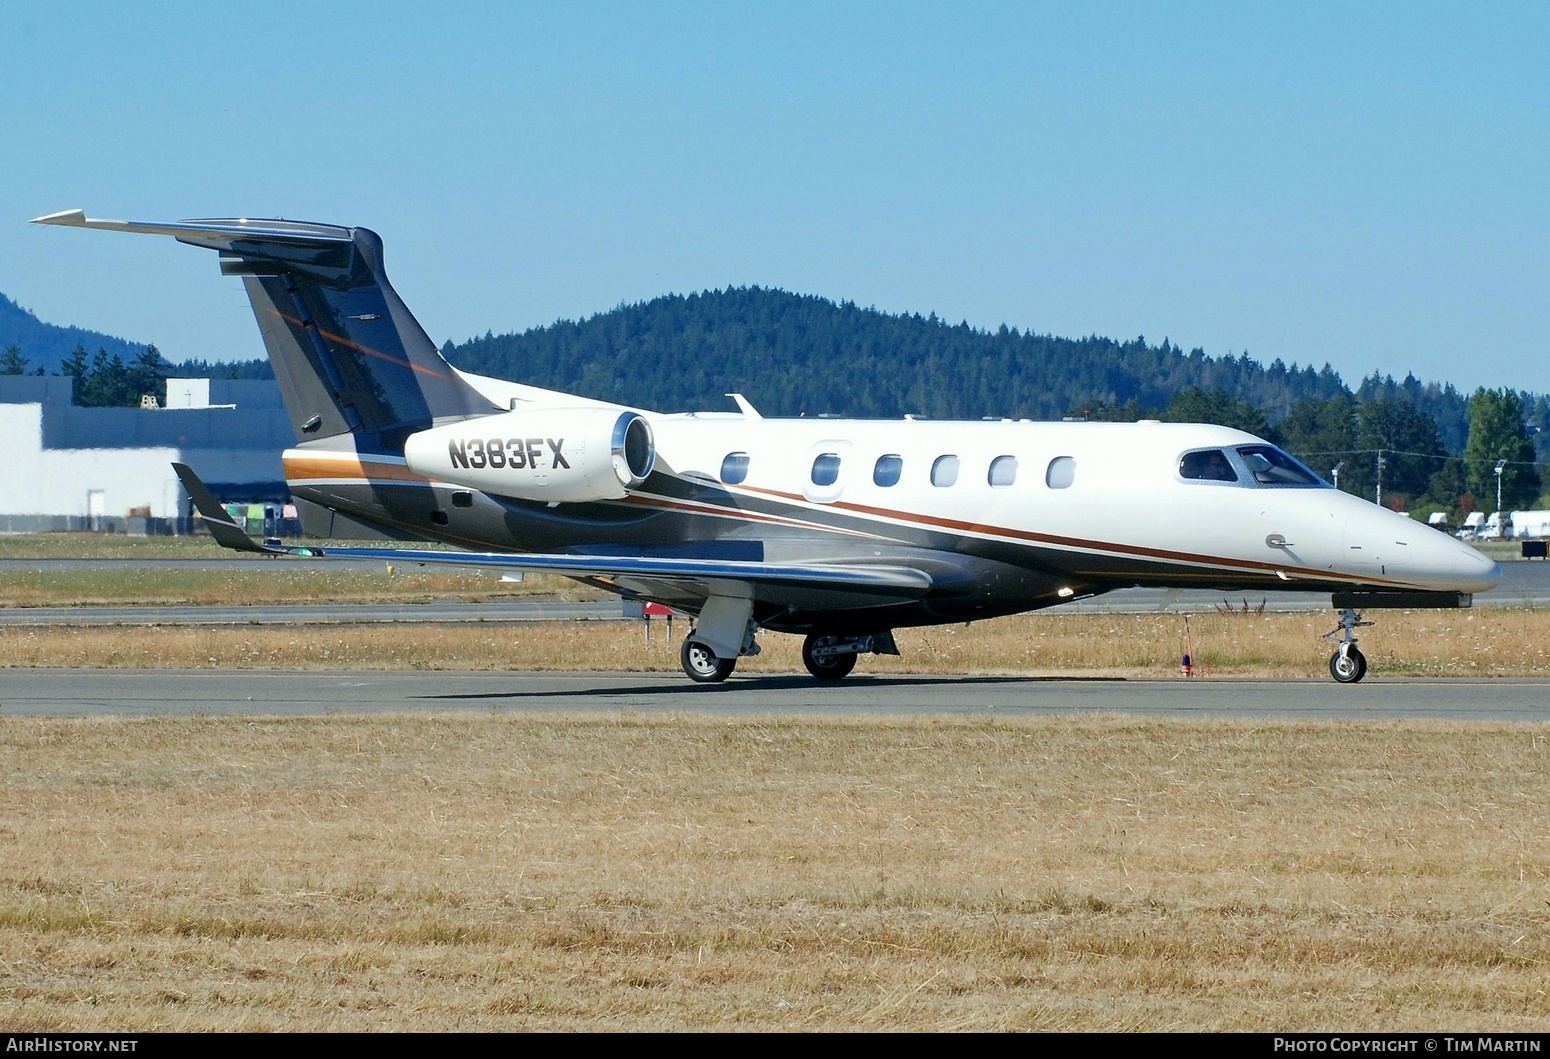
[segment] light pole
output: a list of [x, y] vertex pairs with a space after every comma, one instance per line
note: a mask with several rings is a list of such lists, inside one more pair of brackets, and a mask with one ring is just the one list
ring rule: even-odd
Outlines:
[[1332, 468], [1331, 473], [1334, 487], [1339, 490], [1339, 477], [1345, 461], [1340, 461]]
[[1386, 462], [1382, 450], [1379, 450], [1376, 459], [1377, 480], [1376, 491], [1376, 502], [1378, 506], [1382, 506], [1382, 486], [1383, 472]]
[[1494, 469], [1494, 473], [1496, 477], [1496, 489], [1497, 493], [1496, 502], [1496, 509], [1499, 514], [1502, 508], [1502, 481], [1503, 473], [1508, 461], [1505, 458], [1497, 461]]

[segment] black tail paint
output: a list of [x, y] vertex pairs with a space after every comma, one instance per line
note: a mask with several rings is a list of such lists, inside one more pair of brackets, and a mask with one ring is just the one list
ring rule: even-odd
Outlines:
[[[404, 436], [442, 421], [500, 411], [454, 372], [389, 283], [382, 263], [382, 240], [369, 229], [279, 222], [183, 221], [190, 228], [220, 231], [215, 239], [192, 232], [180, 240], [221, 251], [222, 274], [242, 276], [299, 442], [354, 432], [360, 450], [401, 452]], [[241, 224], [284, 225], [280, 239], [258, 230], [252, 237], [228, 237], [231, 228]]]

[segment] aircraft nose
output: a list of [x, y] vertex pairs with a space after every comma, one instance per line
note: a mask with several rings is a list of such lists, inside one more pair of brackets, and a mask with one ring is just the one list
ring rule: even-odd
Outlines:
[[1495, 587], [1502, 577], [1500, 566], [1488, 556], [1467, 544], [1439, 535], [1434, 543], [1442, 546], [1426, 557], [1427, 573], [1449, 589], [1467, 592], [1483, 592]]
[[1464, 572], [1464, 576], [1478, 577], [1481, 582], [1489, 582], [1485, 588], [1472, 589], [1475, 591], [1485, 591], [1499, 583], [1503, 574], [1498, 563], [1476, 550], [1466, 546], [1467, 551], [1473, 553], [1472, 566]]

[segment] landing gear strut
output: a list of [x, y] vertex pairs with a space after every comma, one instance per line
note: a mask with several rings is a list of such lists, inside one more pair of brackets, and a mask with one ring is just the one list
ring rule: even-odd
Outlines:
[[1355, 628], [1372, 626], [1374, 622], [1361, 620], [1357, 612], [1348, 608], [1341, 611], [1337, 628], [1323, 636], [1332, 643], [1337, 634], [1342, 635], [1328, 666], [1332, 677], [1339, 683], [1355, 683], [1363, 679], [1367, 671], [1367, 659], [1356, 646], [1357, 638], [1354, 632]]

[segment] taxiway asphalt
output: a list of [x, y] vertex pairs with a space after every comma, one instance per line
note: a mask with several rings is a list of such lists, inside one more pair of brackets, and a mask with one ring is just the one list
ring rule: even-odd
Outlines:
[[756, 716], [931, 715], [994, 718], [1037, 716], [1125, 715], [1151, 718], [1384, 721], [1417, 719], [1541, 723], [1550, 721], [1550, 679], [1373, 679], [1347, 687], [1324, 680], [1027, 678], [1021, 677], [857, 676], [823, 685], [804, 675], [736, 676], [720, 685], [696, 685], [677, 673], [360, 671], [0, 669], [0, 717], [313, 716], [400, 713], [546, 713], [713, 714], [731, 719]]

